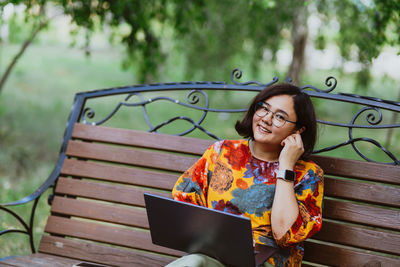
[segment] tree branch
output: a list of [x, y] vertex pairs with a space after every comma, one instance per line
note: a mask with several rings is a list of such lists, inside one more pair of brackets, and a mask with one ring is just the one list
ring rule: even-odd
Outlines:
[[1, 78], [0, 83], [0, 93], [1, 93], [6, 81], [15, 65], [19, 59], [23, 54], [27, 48], [33, 41], [38, 33], [48, 24], [48, 20], [45, 20], [40, 23], [36, 29], [34, 29], [28, 39], [24, 42], [19, 51], [14, 57], [9, 64]]

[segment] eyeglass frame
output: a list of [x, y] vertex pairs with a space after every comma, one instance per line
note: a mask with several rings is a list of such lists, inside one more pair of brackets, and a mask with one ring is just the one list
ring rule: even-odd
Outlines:
[[[274, 112], [267, 107], [263, 105], [265, 104], [265, 103], [261, 101], [255, 105], [255, 112], [254, 114], [261, 118], [262, 117], [264, 117], [270, 113], [272, 114], [271, 116], [271, 120], [274, 126], [278, 127], [279, 128], [284, 126], [286, 122], [288, 122], [296, 124], [298, 122], [293, 121], [283, 118], [284, 123], [280, 126], [278, 126], [273, 123], [274, 119], [276, 113], [278, 113], [278, 112]], [[262, 116], [258, 115], [257, 112], [257, 111], [262, 108], [267, 112]]]

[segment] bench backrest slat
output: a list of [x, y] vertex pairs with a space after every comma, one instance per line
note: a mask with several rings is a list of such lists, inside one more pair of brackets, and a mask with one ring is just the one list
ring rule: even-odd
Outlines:
[[115, 227], [110, 225], [100, 224], [79, 220], [73, 220], [66, 218], [53, 216], [49, 216], [49, 221], [45, 229], [46, 232], [58, 235], [62, 235], [79, 238], [100, 242], [104, 242], [125, 247], [149, 250], [174, 256], [179, 256], [183, 254], [182, 252], [158, 246], [152, 245], [151, 238], [149, 231], [134, 230], [120, 227]]
[[398, 187], [376, 184], [356, 182], [357, 181], [335, 179], [327, 176], [325, 178], [325, 196], [347, 199], [352, 200], [359, 200], [369, 202], [373, 204], [379, 204], [396, 207], [400, 207], [400, 190]]
[[372, 229], [361, 228], [356, 226], [350, 225], [345, 225], [334, 222], [329, 221], [325, 221], [323, 226], [325, 230], [318, 234], [318, 240], [321, 240], [338, 243], [339, 244], [356, 246], [361, 248], [368, 249], [373, 249], [378, 250], [382, 252], [394, 253], [400, 254], [400, 236], [389, 231], [385, 232], [379, 231]]
[[[70, 159], [66, 159], [60, 174], [68, 176], [84, 177], [107, 181], [110, 181], [118, 183], [124, 183], [134, 185], [139, 185], [156, 188], [167, 190], [171, 190], [177, 179], [175, 174], [163, 173], [161, 176], [159, 172], [137, 169], [134, 171], [129, 167], [106, 164], [102, 164], [95, 162], [78, 160]], [[147, 179], [143, 179], [143, 177], [147, 177]]]
[[[108, 202], [139, 206], [144, 207], [143, 192], [150, 192], [149, 190], [145, 190], [138, 188], [131, 188], [126, 186], [118, 185], [114, 185], [102, 183], [96, 183], [88, 181], [85, 181], [74, 179], [61, 178], [59, 180], [56, 191], [56, 193], [68, 195], [78, 197], [83, 197], [91, 199], [103, 200]], [[163, 193], [159, 195], [170, 196], [170, 194]]]
[[305, 260], [320, 264], [323, 264], [331, 266], [340, 266], [339, 264], [343, 262], [347, 263], [343, 266], [394, 266], [392, 267], [398, 266], [398, 259], [387, 257], [377, 254], [370, 254], [361, 250], [343, 247], [338, 247], [325, 244], [318, 243], [312, 242], [305, 242], [305, 251], [316, 251], [319, 253], [305, 253]]
[[353, 160], [336, 158], [314, 155], [312, 160], [316, 161], [326, 174], [345, 177], [358, 178], [364, 180], [396, 184], [396, 185], [400, 185], [400, 174], [398, 166], [386, 165], [376, 163], [368, 162], [362, 162], [357, 160]]
[[101, 142], [148, 148], [153, 148], [162, 150], [180, 152], [198, 155], [202, 155], [209, 145], [211, 145], [213, 141], [199, 139], [194, 142], [192, 138], [151, 133], [140, 131], [105, 127], [101, 126], [93, 127], [89, 127], [83, 124], [76, 124], [71, 138], [77, 138], [77, 139]]
[[67, 198], [56, 196], [52, 204], [52, 212], [63, 215], [72, 216], [119, 224], [129, 226], [139, 227], [147, 230], [149, 226], [146, 214], [143, 209], [113, 205], [105, 205], [107, 204], [91, 201], [87, 201], [79, 199]]
[[374, 206], [364, 205], [329, 199], [324, 199], [324, 206], [323, 217], [330, 218], [328, 219], [342, 220], [346, 222], [359, 223], [359, 224], [368, 225], [380, 228], [386, 228], [395, 230], [400, 231], [400, 222], [399, 218], [400, 214], [398, 210], [387, 209], [379, 207]]
[[153, 152], [131, 149], [132, 148], [123, 148], [116, 146], [107, 145], [95, 143], [91, 143], [76, 141], [71, 141], [66, 152], [67, 156], [96, 160], [140, 166], [182, 172], [192, 165], [195, 160], [194, 158], [187, 158], [177, 155], [173, 155], [169, 154], [166, 158], [167, 153]]

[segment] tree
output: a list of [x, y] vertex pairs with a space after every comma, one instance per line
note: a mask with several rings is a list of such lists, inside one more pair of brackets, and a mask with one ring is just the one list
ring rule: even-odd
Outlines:
[[[305, 61], [304, 52], [307, 44], [314, 42], [315, 46], [320, 49], [324, 49], [327, 43], [334, 43], [339, 47], [341, 55], [344, 60], [356, 60], [362, 64], [362, 68], [358, 75], [358, 82], [362, 85], [368, 84], [369, 78], [369, 68], [372, 59], [378, 56], [385, 45], [400, 47], [400, 32], [398, 26], [400, 22], [400, 2], [396, 0], [386, 0], [382, 1], [340, 0], [329, 1], [325, 0], [302, 1], [292, 0], [268, 0], [236, 1], [233, 5], [231, 1], [217, 1], [207, 2], [206, 10], [207, 18], [201, 27], [194, 27], [185, 37], [186, 53], [191, 64], [191, 70], [202, 69], [209, 69], [210, 73], [216, 73], [222, 62], [228, 62], [239, 55], [252, 62], [255, 70], [263, 58], [263, 52], [267, 50], [271, 52], [274, 60], [279, 47], [286, 42], [292, 45], [293, 56], [288, 72], [295, 84], [299, 84], [301, 73], [304, 69]], [[311, 14], [321, 20], [321, 26], [316, 37], [312, 39], [308, 36], [308, 19]], [[337, 25], [337, 31], [332, 30], [332, 23]], [[200, 55], [197, 51], [207, 51], [206, 55]]]
[[[87, 51], [90, 51], [90, 36], [96, 28], [111, 27], [110, 40], [121, 35], [121, 42], [126, 48], [126, 58], [122, 64], [126, 67], [134, 63], [140, 69], [138, 74], [140, 82], [151, 82], [157, 79], [160, 70], [169, 54], [163, 43], [165, 30], [172, 30], [174, 47], [188, 64], [186, 78], [203, 76], [210, 80], [217, 79], [231, 70], [238, 58], [249, 63], [253, 72], [257, 72], [261, 63], [266, 60], [264, 55], [270, 53], [274, 62], [278, 50], [283, 44], [291, 45], [293, 53], [291, 64], [287, 73], [298, 85], [305, 63], [305, 47], [312, 42], [321, 49], [329, 42], [335, 42], [340, 49], [341, 55], [345, 60], [352, 58], [358, 60], [363, 66], [359, 74], [359, 82], [368, 83], [370, 62], [372, 58], [376, 57], [385, 45], [398, 46], [400, 42], [399, 25], [400, 2], [396, 0], [332, 0], [245, 0], [232, 2], [228, 0], [207, 1], [203, 0], [122, 0], [118, 1], [106, 0], [5, 0], [0, 5], [0, 11], [7, 3], [25, 4], [28, 11], [39, 6], [42, 11], [46, 5], [51, 4], [61, 8], [63, 13], [69, 15], [73, 24], [86, 31], [87, 41]], [[311, 14], [323, 21], [317, 36], [311, 40], [308, 34], [308, 19]], [[339, 26], [339, 31], [332, 33], [330, 26], [333, 21]], [[123, 24], [129, 30], [121, 34], [118, 28]], [[32, 16], [26, 19], [37, 19]]]
[[[4, 9], [8, 4], [18, 5], [24, 2], [26, 6], [24, 14], [24, 20], [25, 22], [29, 21], [29, 33], [28, 37], [24, 40], [18, 52], [14, 56], [8, 64], [4, 72], [0, 78], [0, 94], [11, 72], [18, 61], [29, 46], [34, 40], [38, 33], [44, 29], [48, 24], [49, 20], [46, 16], [45, 7], [41, 2], [46, 2], [42, 1], [35, 3], [37, 1], [27, 1], [15, 0], [13, 1], [5, 1], [0, 3], [0, 17], [3, 17]], [[11, 38], [15, 33], [10, 29], [11, 35], [10, 33]], [[14, 22], [10, 22], [10, 26], [12, 26]], [[16, 18], [16, 14], [14, 14], [13, 18]]]

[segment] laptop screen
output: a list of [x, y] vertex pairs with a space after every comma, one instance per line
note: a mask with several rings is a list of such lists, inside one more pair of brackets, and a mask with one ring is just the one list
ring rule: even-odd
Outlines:
[[190, 253], [199, 253], [207, 255], [216, 259], [227, 265], [238, 266], [255, 266], [251, 223], [249, 218], [222, 212], [199, 206], [174, 200], [164, 197], [145, 193], [144, 195], [152, 240], [154, 244]]

